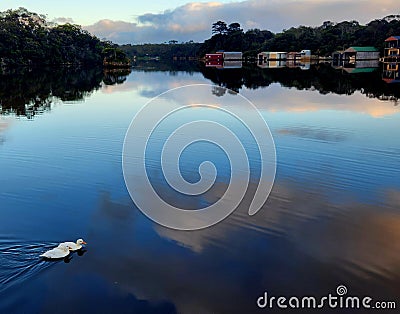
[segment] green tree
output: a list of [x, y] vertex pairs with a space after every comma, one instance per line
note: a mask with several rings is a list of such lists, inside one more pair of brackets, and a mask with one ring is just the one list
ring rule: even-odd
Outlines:
[[238, 32], [242, 32], [244, 31], [240, 28], [240, 24], [236, 22], [229, 24], [227, 31], [228, 36], [229, 34], [233, 34]]
[[227, 24], [225, 22], [221, 21], [218, 21], [212, 24], [212, 34], [216, 34], [225, 35], [227, 33], [228, 29]]
[[70, 24], [56, 25], [47, 22], [45, 16], [30, 12], [22, 7], [18, 9], [0, 12], [0, 64], [5, 65], [30, 65], [77, 64], [102, 64], [103, 60], [102, 50], [110, 45], [106, 42], [102, 42], [97, 38], [77, 25]]

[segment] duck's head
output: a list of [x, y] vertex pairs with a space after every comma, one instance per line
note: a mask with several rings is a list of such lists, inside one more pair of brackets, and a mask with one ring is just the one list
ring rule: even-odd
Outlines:
[[82, 244], [86, 245], [87, 244], [83, 239], [79, 239], [76, 241], [77, 245], [82, 245]]

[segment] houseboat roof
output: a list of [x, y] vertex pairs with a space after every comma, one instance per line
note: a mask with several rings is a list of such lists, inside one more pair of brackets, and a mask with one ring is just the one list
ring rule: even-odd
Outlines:
[[345, 50], [345, 52], [378, 52], [378, 48], [377, 50], [376, 48], [371, 46], [361, 47], [354, 46]]
[[386, 42], [389, 41], [396, 41], [400, 40], [400, 36], [392, 36], [390, 37], [385, 40]]
[[370, 73], [375, 71], [377, 69], [375, 68], [344, 68], [342, 69], [349, 73], [353, 74], [360, 73]]
[[265, 54], [278, 53], [283, 54], [283, 53], [287, 54], [287, 52], [281, 52], [277, 51], [279, 52], [273, 51], [262, 51], [264, 52], [260, 52], [260, 54]]

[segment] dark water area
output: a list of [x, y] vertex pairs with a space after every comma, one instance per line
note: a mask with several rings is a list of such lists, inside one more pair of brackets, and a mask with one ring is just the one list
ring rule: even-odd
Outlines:
[[[256, 301], [266, 290], [270, 296], [324, 296], [335, 294], [339, 285], [345, 285], [350, 296], [369, 296], [375, 301], [396, 301], [400, 307], [400, 110], [398, 104], [400, 85], [384, 83], [380, 69], [367, 73], [347, 73], [325, 64], [312, 66], [306, 71], [298, 68], [262, 69], [254, 65], [246, 65], [241, 69], [207, 68], [200, 64], [180, 62], [169, 64], [153, 63], [137, 64], [131, 71], [105, 71], [100, 68], [85, 69], [65, 68], [11, 70], [0, 77], [0, 313], [250, 313], [313, 312], [309, 310], [258, 309]], [[190, 84], [212, 84], [208, 92], [217, 102], [238, 92], [253, 103], [268, 124], [275, 141], [277, 158], [277, 172], [274, 186], [266, 203], [255, 216], [246, 214], [257, 184], [259, 156], [249, 135], [225, 117], [207, 109], [191, 108], [186, 115], [178, 116], [171, 125], [179, 125], [189, 117], [206, 118], [214, 117], [235, 129], [244, 143], [253, 171], [248, 191], [236, 211], [220, 223], [199, 231], [177, 231], [160, 226], [143, 215], [130, 198], [123, 178], [121, 156], [125, 134], [133, 117], [152, 98], [169, 89]], [[209, 193], [197, 199], [180, 198], [170, 193], [160, 165], [160, 151], [168, 133], [167, 127], [153, 137], [146, 162], [152, 184], [164, 198], [188, 207], [216, 202], [227, 188], [229, 173], [228, 161], [219, 150], [205, 144], [189, 148], [181, 157], [180, 168], [187, 181], [198, 181], [198, 167], [203, 160], [212, 160], [218, 170], [218, 178]], [[74, 241], [79, 238], [89, 242], [84, 252], [75, 252], [66, 260], [48, 262], [39, 258], [40, 254], [62, 241]], [[325, 307], [321, 313], [365, 313], [365, 309], [332, 309]], [[191, 100], [189, 95], [181, 103]], [[384, 312], [398, 313], [397, 309]]]

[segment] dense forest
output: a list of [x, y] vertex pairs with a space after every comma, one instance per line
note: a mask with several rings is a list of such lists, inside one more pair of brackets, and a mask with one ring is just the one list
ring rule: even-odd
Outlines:
[[220, 50], [231, 51], [242, 51], [245, 57], [255, 56], [262, 51], [300, 51], [304, 49], [310, 49], [315, 54], [322, 56], [330, 56], [335, 50], [342, 50], [352, 46], [373, 46], [383, 51], [384, 40], [388, 37], [400, 34], [400, 15], [391, 15], [381, 19], [376, 19], [363, 26], [358, 21], [345, 21], [338, 23], [326, 21], [320, 26], [314, 27], [305, 26], [293, 27], [276, 34], [268, 30], [252, 29], [244, 31], [239, 23], [228, 24], [223, 21], [216, 21], [211, 28], [212, 37], [201, 44], [191, 42], [179, 44], [174, 41], [162, 44], [126, 45], [121, 47], [128, 55], [140, 57], [151, 56], [158, 56], [162, 59], [170, 59], [174, 57], [202, 57], [207, 53], [215, 52]]
[[112, 43], [100, 41], [99, 39], [83, 29], [79, 26], [70, 24], [58, 25], [48, 22], [45, 16], [30, 12], [22, 7], [18, 9], [0, 12], [0, 66], [21, 65], [39, 65], [82, 64], [90, 65], [97, 64], [102, 64], [104, 59], [111, 61], [115, 59], [118, 61], [125, 59], [125, 54]]
[[174, 58], [178, 59], [183, 58], [194, 57], [198, 56], [198, 52], [202, 45], [201, 43], [195, 43], [191, 41], [184, 43], [178, 43], [172, 40], [169, 43], [155, 44], [131, 45], [133, 44], [121, 45], [119, 48], [123, 51], [132, 59], [136, 58], [141, 59], [152, 59], [158, 57], [163, 60], [171, 60]]
[[267, 30], [253, 29], [244, 32], [239, 23], [232, 23], [228, 25], [222, 21], [218, 21], [212, 25], [212, 37], [204, 42], [199, 51], [199, 55], [202, 56], [210, 52], [215, 52], [219, 50], [232, 51], [240, 51], [244, 52], [244, 57], [257, 55], [261, 51], [262, 51], [265, 44], [274, 39], [275, 35], [271, 32]]
[[338, 23], [327, 21], [320, 26], [316, 27], [301, 26], [297, 27], [293, 27], [280, 33], [274, 34], [266, 30], [252, 29], [245, 32], [241, 29], [239, 23], [232, 23], [228, 25], [222, 21], [218, 21], [212, 25], [212, 30], [213, 36], [204, 42], [197, 54], [201, 56], [208, 52], [214, 52], [219, 50], [234, 51], [241, 51], [248, 55], [254, 55], [261, 51], [300, 51], [303, 49], [310, 49], [315, 54], [323, 56], [330, 56], [335, 50], [342, 50], [352, 46], [373, 46], [383, 51], [384, 40], [391, 36], [400, 34], [400, 15], [391, 15], [382, 19], [378, 19], [370, 22], [366, 25], [362, 25], [356, 21], [345, 21]]

